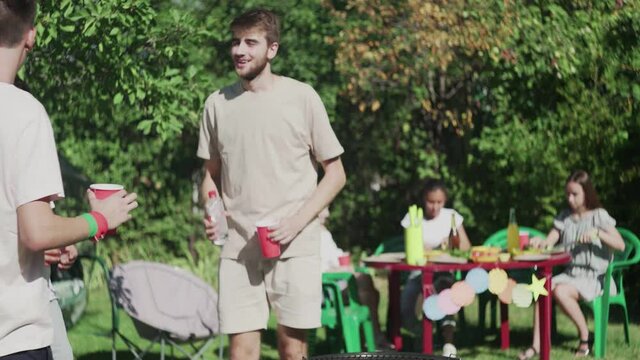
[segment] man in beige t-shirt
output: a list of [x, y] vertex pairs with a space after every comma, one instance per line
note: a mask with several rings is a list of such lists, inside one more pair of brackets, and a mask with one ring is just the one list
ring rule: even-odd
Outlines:
[[[35, 43], [34, 21], [36, 8], [36, 0], [0, 0], [0, 93], [0, 360], [51, 359], [50, 347], [53, 337], [49, 306], [48, 273], [45, 268], [43, 250], [60, 248], [88, 238], [92, 231], [87, 216], [68, 218], [54, 215], [50, 202], [64, 197], [59, 164], [51, 124], [44, 108], [34, 97], [13, 85], [18, 70]], [[131, 218], [128, 212], [137, 206], [135, 194], [128, 194], [123, 190], [104, 200], [96, 200], [94, 195], [89, 194], [92, 209], [104, 217], [110, 230]]]
[[[306, 355], [306, 330], [320, 326], [321, 289], [320, 250], [320, 230], [316, 215], [328, 205], [344, 185], [346, 179], [340, 156], [344, 151], [331, 128], [326, 111], [319, 96], [310, 86], [295, 80], [271, 73], [270, 62], [277, 54], [279, 37], [278, 18], [268, 10], [251, 10], [237, 17], [230, 26], [233, 36], [231, 54], [240, 82], [214, 92], [205, 102], [197, 155], [205, 160], [205, 175], [202, 187], [202, 195], [214, 189], [219, 190], [228, 213], [229, 237], [222, 250], [219, 277], [220, 291], [219, 308], [222, 332], [230, 334], [231, 359], [258, 359], [260, 354], [260, 330], [266, 329], [270, 306], [278, 318], [278, 345], [281, 359], [300, 359]], [[282, 253], [277, 259], [263, 259], [256, 238], [255, 222], [266, 218], [277, 219], [279, 224], [271, 227], [270, 237], [281, 244]], [[205, 219], [206, 233], [212, 241], [217, 238], [216, 226]], [[324, 169], [324, 176], [318, 184], [318, 166]]]

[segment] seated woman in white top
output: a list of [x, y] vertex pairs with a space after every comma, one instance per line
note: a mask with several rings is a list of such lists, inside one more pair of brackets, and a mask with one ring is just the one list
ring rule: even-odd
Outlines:
[[[447, 198], [447, 188], [441, 180], [430, 179], [425, 182], [421, 198], [424, 208], [424, 217], [422, 224], [423, 243], [425, 250], [439, 249], [442, 245], [447, 243], [451, 227], [451, 218], [453, 213], [459, 238], [459, 249], [468, 250], [471, 245], [463, 225], [463, 218], [455, 209], [444, 208]], [[419, 272], [413, 272], [410, 276], [402, 291], [401, 298], [401, 306], [402, 322], [405, 327], [418, 333], [420, 328], [416, 313], [417, 301], [422, 292], [422, 280]], [[455, 321], [452, 316], [447, 316], [441, 321], [443, 339], [445, 343], [443, 347], [443, 356], [455, 356], [457, 351], [453, 343], [453, 335], [455, 328]], [[434, 279], [434, 286], [436, 293], [450, 287], [454, 281], [453, 273], [437, 273]], [[400, 224], [405, 228], [411, 224], [407, 213]]]

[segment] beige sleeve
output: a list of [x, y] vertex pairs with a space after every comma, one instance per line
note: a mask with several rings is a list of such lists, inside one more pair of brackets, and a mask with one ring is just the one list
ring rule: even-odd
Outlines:
[[20, 137], [19, 146], [15, 151], [18, 168], [14, 178], [16, 206], [20, 206], [33, 201], [46, 198], [51, 201], [64, 197], [61, 173], [52, 126], [46, 112], [43, 108], [38, 118], [28, 124]]
[[199, 141], [197, 152], [197, 157], [207, 160], [217, 160], [219, 157], [217, 142], [216, 121], [215, 116], [215, 108], [213, 98], [209, 97], [205, 103], [203, 114], [200, 124]]
[[320, 97], [314, 89], [309, 86], [309, 94], [307, 102], [308, 112], [310, 118], [311, 140], [311, 147], [316, 160], [320, 162], [334, 158], [342, 154], [344, 150], [336, 136], [332, 128], [325, 108]]

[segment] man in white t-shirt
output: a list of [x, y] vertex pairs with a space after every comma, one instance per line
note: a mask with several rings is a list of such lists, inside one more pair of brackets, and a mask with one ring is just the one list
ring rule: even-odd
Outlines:
[[98, 229], [113, 229], [130, 218], [129, 212], [137, 206], [135, 193], [127, 194], [124, 190], [105, 200], [98, 201], [92, 193], [88, 193], [93, 212], [73, 218], [58, 217], [52, 212], [51, 202], [64, 197], [60, 171], [51, 124], [44, 108], [34, 97], [14, 86], [15, 76], [35, 42], [34, 22], [36, 7], [36, 0], [0, 0], [0, 130], [0, 223], [0, 360], [34, 359], [51, 359], [50, 347], [53, 338], [47, 284], [49, 276], [42, 252], [47, 249], [61, 248], [97, 234]]
[[[229, 237], [222, 250], [219, 273], [219, 309], [222, 332], [230, 335], [231, 359], [259, 359], [261, 330], [266, 328], [271, 306], [278, 320], [278, 346], [281, 359], [300, 359], [306, 356], [306, 331], [320, 326], [321, 295], [320, 248], [320, 229], [316, 216], [332, 200], [345, 184], [346, 179], [340, 156], [344, 151], [333, 131], [321, 99], [311, 86], [289, 78], [271, 73], [271, 60], [276, 56], [279, 45], [279, 18], [270, 11], [258, 9], [246, 12], [235, 18], [231, 25], [232, 38], [231, 53], [235, 70], [241, 81], [213, 93], [206, 101], [197, 155], [205, 161], [205, 174], [201, 190], [203, 195], [214, 189], [221, 195], [229, 217]], [[270, 227], [270, 237], [281, 244], [282, 254], [276, 259], [262, 259], [255, 233], [255, 222], [267, 218], [278, 219], [280, 224]], [[217, 237], [215, 225], [205, 219], [206, 233], [212, 241]], [[318, 169], [321, 165], [325, 174], [318, 184]]]

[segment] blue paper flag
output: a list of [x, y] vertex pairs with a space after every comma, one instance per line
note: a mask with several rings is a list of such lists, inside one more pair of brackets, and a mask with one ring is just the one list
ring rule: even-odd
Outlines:
[[438, 295], [430, 295], [423, 303], [423, 311], [426, 317], [431, 320], [434, 321], [440, 320], [445, 317], [445, 313], [439, 308], [438, 303]]
[[483, 292], [488, 289], [488, 280], [489, 276], [487, 271], [481, 268], [474, 268], [467, 273], [465, 280], [475, 291], [478, 294]]

